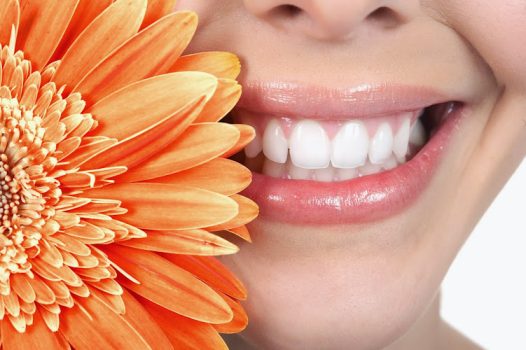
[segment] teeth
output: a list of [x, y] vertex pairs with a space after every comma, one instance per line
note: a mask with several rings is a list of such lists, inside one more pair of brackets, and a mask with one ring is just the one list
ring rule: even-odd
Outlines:
[[304, 180], [311, 179], [311, 174], [312, 170], [311, 169], [307, 169], [300, 167], [295, 166], [294, 164], [290, 164], [289, 167], [289, 174], [292, 179], [299, 180]]
[[425, 144], [426, 140], [426, 133], [423, 125], [419, 118], [414, 125], [413, 125], [409, 139], [409, 143], [413, 144], [417, 146], [421, 146]]
[[382, 167], [381, 165], [377, 164], [372, 164], [371, 162], [367, 162], [364, 166], [360, 167], [359, 171], [360, 175], [361, 176], [365, 176], [377, 173], [381, 171]]
[[314, 170], [314, 179], [321, 182], [332, 182], [334, 177], [334, 172], [335, 168], [329, 166], [329, 167], [321, 169]]
[[276, 178], [282, 178], [285, 172], [285, 169], [283, 164], [277, 163], [272, 161], [268, 159], [265, 159], [264, 162], [262, 172], [263, 174]]
[[341, 181], [350, 180], [355, 178], [358, 177], [359, 173], [360, 172], [356, 169], [347, 169], [337, 168], [336, 171], [336, 176], [339, 181]]
[[402, 123], [394, 139], [393, 151], [394, 155], [400, 159], [406, 156], [408, 151], [410, 131], [410, 118], [405, 118]]
[[355, 168], [364, 164], [367, 157], [369, 146], [369, 139], [367, 131], [364, 125], [360, 122], [349, 122], [342, 126], [332, 142], [332, 148], [331, 161], [334, 166], [340, 168]]
[[369, 151], [369, 159], [372, 164], [380, 164], [387, 160], [390, 156], [392, 152], [393, 148], [393, 136], [392, 131], [390, 126], [387, 122], [383, 122], [378, 128], [375, 135], [371, 141]]
[[285, 163], [287, 159], [288, 149], [288, 143], [283, 131], [278, 121], [274, 119], [268, 123], [263, 136], [263, 152], [266, 157], [271, 160], [277, 163]]
[[245, 148], [245, 153], [248, 158], [255, 158], [258, 154], [262, 152], [262, 142], [261, 138], [257, 133], [255, 137]]
[[309, 169], [318, 169], [327, 167], [330, 162], [330, 155], [331, 143], [323, 127], [317, 122], [309, 120], [302, 120], [297, 123], [292, 132], [290, 139], [290, 154], [293, 164], [298, 167]]

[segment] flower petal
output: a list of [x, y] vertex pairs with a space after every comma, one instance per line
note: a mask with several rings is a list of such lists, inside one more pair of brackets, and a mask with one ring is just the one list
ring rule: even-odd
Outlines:
[[247, 227], [243, 225], [235, 228], [231, 228], [226, 230], [227, 231], [234, 234], [248, 242], [252, 242], [249, 231], [248, 231]]
[[211, 325], [193, 320], [179, 315], [163, 308], [141, 297], [140, 302], [155, 319], [171, 342], [175, 349], [202, 350], [228, 350], [227, 345], [217, 332]]
[[174, 349], [166, 335], [157, 324], [150, 314], [148, 312], [129, 291], [124, 290], [122, 297], [124, 301], [126, 309], [126, 313], [121, 316], [132, 325], [150, 345], [151, 349], [160, 349], [165, 350]]
[[35, 312], [33, 315], [33, 324], [27, 327], [24, 333], [20, 333], [14, 329], [9, 320], [5, 318], [1, 321], [2, 349], [7, 350], [54, 350], [67, 349], [57, 338], [56, 334], [50, 331], [47, 327], [39, 312]]
[[223, 118], [235, 105], [238, 101], [241, 95], [241, 86], [235, 80], [225, 79], [219, 79], [219, 83], [216, 92], [210, 101], [206, 105], [196, 122], [216, 122]]
[[[61, 1], [51, 0], [20, 0], [21, 17], [17, 40], [17, 48], [22, 50], [27, 58], [31, 60], [33, 69], [42, 69], [48, 62], [54, 51], [58, 45], [73, 15], [79, 0], [65, 0]], [[45, 33], [45, 40], [42, 40], [42, 33]]]
[[146, 15], [142, 24], [141, 28], [147, 27], [161, 18], [170, 13], [174, 11], [176, 0], [149, 0]]
[[230, 220], [238, 214], [238, 207], [236, 202], [228, 197], [212, 192], [199, 189], [168, 184], [138, 183], [120, 184], [108, 186], [103, 188], [86, 191], [83, 196], [98, 198], [110, 198], [120, 200], [124, 208], [128, 209], [127, 213], [118, 217], [131, 225], [144, 229], [161, 230], [193, 229], [208, 226], [207, 223], [220, 223]]
[[167, 175], [199, 165], [204, 163], [219, 156], [235, 145], [239, 137], [239, 132], [236, 127], [225, 123], [204, 123], [189, 126], [183, 135], [167, 146], [162, 152], [142, 163], [141, 166], [130, 170], [117, 179], [124, 182], [143, 181]]
[[208, 52], [203, 52], [186, 55], [180, 57], [171, 68], [170, 71], [200, 71], [212, 74], [218, 78], [234, 79], [240, 74], [240, 63], [238, 58], [236, 55], [229, 52], [213, 51]]
[[0, 18], [2, 19], [2, 23], [0, 23], [0, 45], [8, 45], [10, 41], [12, 32], [14, 26], [15, 32], [19, 25], [20, 13], [19, 4], [17, 0], [4, 0], [0, 2]]
[[51, 60], [52, 61], [60, 60], [69, 47], [83, 30], [102, 12], [114, 1], [112, 0], [99, 0], [95, 1], [91, 0], [80, 0], [75, 12], [64, 34], [60, 43], [55, 51]]
[[242, 191], [250, 184], [252, 176], [251, 171], [239, 163], [229, 159], [217, 158], [198, 166], [153, 180], [157, 183], [169, 183], [200, 188], [227, 195], [232, 195]]
[[[169, 67], [174, 63], [188, 44], [196, 29], [197, 18], [194, 12], [176, 12], [163, 18], [137, 34], [112, 53], [72, 90], [80, 92], [88, 103], [95, 101], [133, 82], [167, 72]], [[116, 70], [120, 74], [115, 74]]]
[[228, 158], [235, 154], [239, 152], [254, 139], [255, 135], [255, 130], [252, 126], [241, 124], [233, 124], [233, 126], [237, 128], [240, 133], [240, 137], [237, 143], [229, 150], [221, 156], [225, 158]]
[[228, 305], [214, 290], [185, 270], [173, 264], [155, 253], [121, 246], [110, 245], [103, 248], [112, 261], [140, 282], [140, 285], [124, 278], [120, 279], [122, 285], [145, 298], [163, 307], [179, 314], [199, 321], [211, 323], [223, 323], [228, 322], [232, 319], [233, 315]]
[[123, 245], [140, 249], [161, 252], [176, 254], [207, 255], [223, 255], [236, 253], [239, 249], [237, 246], [222, 238], [205, 230], [182, 230], [178, 231], [148, 231], [146, 238], [135, 239], [119, 242]]
[[225, 333], [229, 334], [241, 332], [247, 327], [248, 323], [248, 317], [245, 311], [239, 302], [226, 295], [222, 293], [219, 293], [224, 299], [228, 304], [232, 310], [234, 314], [234, 318], [230, 322], [223, 324], [217, 324], [212, 326], [220, 333]]
[[237, 227], [242, 226], [250, 222], [256, 218], [259, 212], [259, 208], [255, 202], [248, 198], [237, 194], [235, 194], [230, 197], [238, 203], [239, 207], [239, 212], [237, 216], [231, 220], [218, 225], [205, 228], [210, 231], [219, 231]]
[[141, 350], [148, 349], [148, 344], [133, 326], [112, 310], [96, 297], [89, 297], [87, 298], [76, 298], [78, 304], [70, 309], [64, 309], [61, 313], [61, 320], [60, 331], [76, 350], [109, 349], [131, 349]]
[[122, 140], [147, 128], [179, 110], [199, 96], [206, 96], [208, 101], [213, 95], [218, 83], [216, 78], [209, 74], [198, 72], [178, 72], [152, 77], [129, 85], [99, 101], [86, 111], [92, 114], [99, 123], [96, 130], [97, 134]]
[[202, 109], [206, 100], [206, 96], [200, 96], [195, 99], [173, 114], [168, 116], [156, 123], [134, 135], [132, 135], [116, 144], [109, 149], [90, 160], [84, 164], [84, 168], [90, 168], [94, 169], [115, 166], [125, 166], [130, 169], [138, 165], [142, 165], [149, 159], [160, 153], [160, 151], [170, 146], [179, 135], [185, 131], [190, 124], [195, 119]]
[[147, 0], [118, 0], [106, 9], [91, 23], [84, 30], [70, 47], [61, 59], [61, 63], [57, 70], [54, 79], [55, 83], [59, 86], [66, 85], [71, 88], [77, 85], [87, 73], [116, 48], [137, 33], [146, 11]]
[[166, 259], [180, 267], [191, 273], [211, 287], [234, 298], [242, 300], [246, 299], [247, 295], [246, 289], [240, 280], [237, 279], [234, 274], [227, 269], [219, 260], [213, 257], [206, 257], [170, 254], [162, 254]]

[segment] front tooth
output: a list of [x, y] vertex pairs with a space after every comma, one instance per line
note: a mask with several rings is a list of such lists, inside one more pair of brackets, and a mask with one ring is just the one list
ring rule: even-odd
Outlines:
[[291, 160], [295, 166], [308, 169], [316, 169], [328, 167], [330, 160], [330, 141], [323, 127], [317, 122], [309, 120], [302, 120], [295, 125], [290, 138], [290, 152]]
[[288, 143], [283, 131], [278, 121], [273, 118], [268, 124], [264, 132], [263, 139], [263, 152], [266, 157], [271, 160], [277, 163], [285, 163], [287, 159], [288, 149]]
[[387, 160], [390, 156], [392, 152], [393, 146], [393, 136], [392, 131], [390, 126], [387, 122], [383, 122], [378, 128], [375, 135], [371, 141], [369, 151], [369, 159], [372, 164], [380, 164]]
[[265, 159], [264, 162], [262, 172], [265, 175], [276, 178], [282, 178], [285, 171], [285, 165], [278, 163], [272, 161], [268, 159]]
[[334, 167], [341, 168], [355, 168], [361, 166], [365, 163], [369, 147], [369, 139], [367, 131], [364, 125], [360, 122], [346, 122], [340, 129], [332, 142], [332, 148], [331, 161]]
[[324, 182], [331, 182], [333, 181], [334, 173], [334, 168], [329, 166], [329, 167], [321, 169], [314, 170], [314, 177], [317, 181]]
[[255, 137], [245, 148], [245, 155], [249, 158], [255, 158], [262, 150], [262, 142], [261, 137], [257, 133]]
[[371, 162], [367, 162], [364, 166], [360, 167], [359, 170], [360, 176], [365, 176], [374, 174], [380, 172], [382, 168], [382, 166], [377, 164], [372, 164]]
[[393, 153], [400, 159], [406, 156], [408, 151], [410, 131], [410, 118], [405, 118], [402, 123], [394, 139], [393, 149]]
[[359, 174], [358, 169], [353, 169], [337, 168], [336, 171], [336, 176], [340, 182], [341, 181], [350, 180], [356, 178]]
[[426, 133], [423, 125], [419, 118], [412, 127], [409, 139], [409, 143], [413, 144], [417, 146], [421, 146], [425, 144], [426, 140]]
[[306, 180], [311, 179], [312, 171], [311, 169], [301, 168], [303, 167], [298, 167], [291, 163], [289, 166], [288, 172], [291, 178], [297, 180]]

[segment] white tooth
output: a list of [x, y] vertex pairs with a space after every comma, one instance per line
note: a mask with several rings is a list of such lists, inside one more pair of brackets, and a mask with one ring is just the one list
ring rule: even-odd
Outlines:
[[310, 120], [302, 120], [296, 124], [290, 138], [290, 153], [291, 159], [295, 166], [308, 169], [315, 169], [324, 168], [328, 166], [330, 162], [330, 141], [323, 127], [317, 122]]
[[255, 158], [262, 150], [262, 142], [261, 137], [257, 133], [255, 137], [245, 148], [245, 153], [248, 158]]
[[298, 167], [291, 163], [289, 166], [289, 174], [292, 179], [301, 180], [306, 180], [311, 179], [312, 175], [312, 171], [311, 169], [307, 169], [300, 167]]
[[330, 166], [329, 167], [321, 169], [314, 170], [314, 179], [321, 182], [331, 182], [333, 181], [334, 173], [334, 168]]
[[369, 147], [369, 139], [367, 131], [364, 125], [360, 122], [353, 121], [345, 123], [340, 129], [332, 141], [332, 148], [331, 161], [334, 167], [341, 168], [355, 168], [363, 165], [366, 160]]
[[388, 160], [383, 163], [382, 167], [386, 170], [390, 170], [395, 168], [399, 165], [398, 164], [396, 157], [392, 155]]
[[373, 164], [369, 162], [367, 162], [364, 166], [360, 167], [359, 170], [360, 176], [364, 176], [374, 174], [380, 172], [382, 168], [382, 166], [377, 164]]
[[268, 124], [264, 132], [263, 139], [263, 152], [266, 157], [271, 160], [277, 163], [285, 163], [287, 159], [288, 149], [288, 143], [283, 131], [278, 121], [273, 118]]
[[285, 165], [278, 163], [272, 161], [268, 159], [265, 159], [264, 162], [262, 172], [265, 175], [276, 178], [282, 178], [283, 175], [285, 170]]
[[402, 123], [394, 139], [393, 149], [393, 153], [399, 158], [403, 158], [407, 154], [408, 150], [410, 131], [410, 118], [405, 118]]
[[392, 152], [393, 144], [393, 136], [392, 131], [390, 126], [387, 122], [383, 122], [378, 128], [375, 135], [371, 141], [369, 149], [369, 159], [372, 164], [381, 164], [388, 159]]
[[359, 175], [358, 170], [359, 169], [351, 169], [337, 168], [336, 171], [336, 176], [339, 181], [341, 181], [350, 180], [355, 178]]
[[426, 133], [423, 125], [419, 118], [412, 127], [409, 139], [409, 143], [413, 144], [417, 146], [421, 146], [425, 144], [426, 140]]

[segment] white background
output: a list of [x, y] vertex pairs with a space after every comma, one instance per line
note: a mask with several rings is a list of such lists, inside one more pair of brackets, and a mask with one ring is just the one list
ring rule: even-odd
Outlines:
[[491, 350], [526, 350], [526, 160], [502, 191], [479, 224], [457, 257], [445, 279], [442, 290], [442, 315], [445, 320], [484, 348]]

